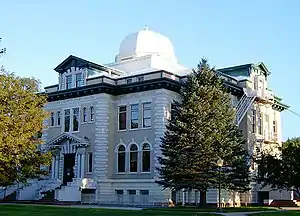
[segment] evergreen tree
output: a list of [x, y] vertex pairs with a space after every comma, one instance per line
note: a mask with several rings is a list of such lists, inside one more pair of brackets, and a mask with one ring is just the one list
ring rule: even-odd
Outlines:
[[245, 142], [239, 129], [234, 123], [235, 113], [234, 109], [232, 108], [230, 96], [214, 69], [210, 68], [206, 60], [202, 59], [196, 70], [187, 76], [187, 80], [183, 84], [181, 91], [182, 100], [174, 102], [174, 117], [170, 120], [161, 144], [162, 156], [158, 158], [161, 166], [158, 170], [160, 174], [160, 180], [156, 182], [165, 188], [169, 188], [175, 190], [184, 189], [197, 189], [201, 191], [201, 203], [206, 204], [206, 191], [210, 188], [217, 188], [219, 180], [219, 173], [216, 163], [219, 158], [223, 159], [224, 163], [221, 174], [222, 184], [223, 189], [242, 191], [248, 190], [250, 180], [248, 158], [247, 152], [243, 146]]
[[39, 82], [32, 78], [25, 78], [19, 77], [11, 73], [7, 72], [2, 68], [0, 72], [0, 157], [0, 186], [6, 186], [14, 183], [15, 182], [26, 182], [26, 179], [38, 177], [45, 173], [40, 170], [40, 166], [49, 164], [49, 154], [43, 154], [39, 149], [42, 140], [36, 135], [42, 130], [42, 121], [49, 115], [42, 109], [47, 100], [46, 96], [41, 94], [36, 94], [39, 90]]

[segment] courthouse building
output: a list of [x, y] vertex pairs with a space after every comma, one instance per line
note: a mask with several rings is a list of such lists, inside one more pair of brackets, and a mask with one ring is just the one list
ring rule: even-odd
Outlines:
[[[44, 149], [53, 153], [50, 177], [41, 181], [31, 181], [32, 185], [24, 188], [20, 192], [19, 199], [40, 199], [49, 191], [54, 191], [54, 198], [60, 201], [76, 201], [92, 203], [109, 204], [154, 205], [164, 203], [170, 198], [180, 203], [184, 196], [185, 202], [199, 203], [199, 191], [175, 192], [164, 190], [155, 182], [159, 177], [156, 168], [159, 164], [157, 158], [161, 155], [160, 144], [165, 131], [168, 120], [171, 116], [171, 105], [174, 100], [180, 100], [179, 92], [181, 80], [192, 70], [178, 63], [173, 46], [168, 38], [159, 33], [145, 29], [126, 36], [121, 43], [114, 62], [106, 64], [96, 63], [71, 55], [54, 69], [58, 77], [58, 84], [46, 87], [45, 91], [49, 99], [45, 109], [51, 113], [50, 118], [44, 122], [47, 126], [42, 137], [45, 141]], [[268, 87], [268, 78], [271, 73], [263, 63], [250, 63], [248, 64], [219, 69], [219, 74], [232, 94], [232, 105], [237, 108], [236, 122], [242, 130], [247, 141], [246, 148], [252, 153], [281, 143], [281, 124], [280, 113], [289, 107]], [[246, 198], [249, 203], [258, 203], [265, 199], [291, 199], [291, 192], [271, 191], [253, 183], [250, 193], [246, 194], [230, 193], [222, 190], [221, 202], [229, 202], [244, 203]], [[210, 189], [207, 193], [207, 203], [217, 203], [218, 195], [217, 189]], [[253, 163], [252, 167], [253, 173], [258, 168]]]

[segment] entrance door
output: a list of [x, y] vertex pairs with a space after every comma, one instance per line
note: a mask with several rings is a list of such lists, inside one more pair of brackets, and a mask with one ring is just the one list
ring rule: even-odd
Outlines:
[[262, 205], [264, 204], [264, 200], [268, 200], [269, 198], [269, 192], [267, 191], [258, 191], [258, 203]]
[[72, 180], [74, 177], [74, 172], [73, 168], [75, 164], [75, 154], [65, 154], [64, 157], [64, 171], [63, 180], [63, 184], [66, 184], [68, 182], [72, 182]]

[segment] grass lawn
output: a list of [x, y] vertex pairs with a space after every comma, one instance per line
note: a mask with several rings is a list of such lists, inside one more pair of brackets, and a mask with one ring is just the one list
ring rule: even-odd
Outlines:
[[292, 210], [293, 211], [284, 212], [286, 211], [282, 212], [274, 212], [257, 214], [253, 214], [250, 216], [300, 216], [300, 211], [296, 211]]
[[[104, 216], [161, 216], [166, 216], [170, 215], [175, 216], [195, 216], [195, 211], [188, 211], [182, 210], [174, 211], [167, 211], [164, 208], [161, 212], [159, 209], [151, 210], [132, 211], [128, 210], [114, 210], [106, 209], [84, 208], [57, 207], [44, 206], [30, 205], [0, 205], [0, 215], [3, 216], [61, 216]], [[204, 216], [216, 216], [216, 214], [210, 213], [209, 214], [205, 213], [198, 214]]]
[[[173, 208], [169, 208], [161, 209], [163, 208], [151, 209], [147, 209], [144, 211], [159, 211], [176, 212], [180, 211], [189, 212], [215, 212], [218, 210], [215, 208], [207, 208], [189, 207], [185, 207], [180, 206]], [[222, 212], [226, 213], [231, 212], [245, 212], [262, 211], [267, 211], [278, 210], [278, 208], [270, 207], [230, 207], [228, 208], [222, 208]]]

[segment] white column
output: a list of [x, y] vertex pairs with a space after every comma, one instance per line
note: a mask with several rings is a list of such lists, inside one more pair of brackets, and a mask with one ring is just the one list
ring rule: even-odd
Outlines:
[[80, 178], [81, 172], [81, 154], [77, 154], [77, 168], [76, 172], [77, 176], [75, 177]]
[[85, 155], [83, 152], [81, 159], [81, 178], [84, 178], [85, 168], [84, 170], [85, 166], [84, 168], [85, 162]]
[[55, 164], [55, 178], [59, 178], [59, 157], [57, 154]]
[[51, 171], [51, 177], [53, 180], [55, 173], [55, 156], [52, 157]]

